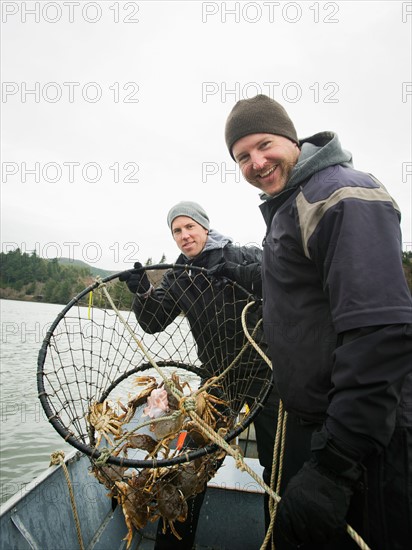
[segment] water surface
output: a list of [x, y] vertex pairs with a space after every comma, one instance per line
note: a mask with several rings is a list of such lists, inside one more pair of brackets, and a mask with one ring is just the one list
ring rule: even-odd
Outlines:
[[0, 433], [0, 495], [2, 503], [22, 488], [49, 466], [51, 452], [62, 449], [67, 455], [73, 448], [64, 441], [47, 420], [37, 396], [37, 385], [36, 378], [38, 353], [44, 338], [52, 322], [63, 308], [62, 305], [6, 300], [0, 300], [1, 324], [0, 381], [1, 418]]

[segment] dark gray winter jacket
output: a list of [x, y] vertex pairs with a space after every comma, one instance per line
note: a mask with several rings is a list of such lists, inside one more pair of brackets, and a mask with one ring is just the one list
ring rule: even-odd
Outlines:
[[386, 190], [372, 175], [354, 170], [351, 166], [351, 155], [341, 149], [337, 136], [330, 132], [323, 132], [301, 142], [301, 156], [285, 190], [273, 198], [268, 198], [261, 208], [268, 227], [264, 245], [263, 266], [263, 314], [265, 335], [273, 361], [275, 382], [286, 409], [308, 421], [325, 423], [329, 431], [362, 456], [387, 445], [393, 432], [396, 420], [412, 424], [411, 396], [412, 346], [412, 302], [401, 264], [401, 239], [398, 207]]

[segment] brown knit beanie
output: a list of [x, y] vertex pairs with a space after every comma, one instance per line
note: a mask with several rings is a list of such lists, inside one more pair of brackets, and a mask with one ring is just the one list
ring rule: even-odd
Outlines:
[[228, 117], [226, 123], [225, 134], [226, 144], [233, 159], [232, 148], [236, 141], [247, 135], [257, 133], [268, 133], [283, 136], [298, 144], [299, 142], [295, 128], [285, 109], [276, 101], [265, 95], [260, 94], [252, 98], [238, 101], [233, 108]]

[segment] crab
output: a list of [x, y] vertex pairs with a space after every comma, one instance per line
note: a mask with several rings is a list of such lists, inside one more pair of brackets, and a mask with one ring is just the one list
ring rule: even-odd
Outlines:
[[[181, 383], [179, 377], [176, 373], [172, 373], [170, 380], [159, 384], [155, 378], [150, 376], [138, 376], [132, 384], [136, 386], [147, 385], [142, 391], [129, 400], [126, 407], [119, 402], [119, 406], [123, 409], [123, 413], [120, 417], [122, 424], [127, 424], [133, 417], [138, 407], [144, 405], [154, 390], [164, 387], [167, 393], [168, 405], [166, 412], [168, 418], [151, 423], [150, 428], [157, 440], [163, 443], [157, 447], [156, 452], [161, 447], [165, 447], [177, 434], [180, 430], [184, 419], [182, 414], [172, 414], [179, 410], [179, 400], [171, 391], [170, 386], [173, 386], [179, 393], [183, 394], [184, 388], [189, 386], [187, 382]], [[134, 442], [126, 447], [141, 448], [141, 443], [146, 444], [141, 440], [135, 438]], [[152, 449], [148, 449], [150, 453]]]
[[[186, 431], [191, 440], [190, 446], [203, 446], [210, 441], [189, 411], [187, 399], [193, 399], [190, 410], [195, 410], [197, 415], [223, 438], [232, 423], [225, 413], [228, 409], [227, 403], [219, 397], [217, 384], [209, 387], [207, 391], [201, 389], [196, 392], [192, 392], [188, 383], [181, 381], [176, 373], [172, 373], [171, 378], [159, 384], [154, 377], [138, 376], [134, 384], [138, 386], [146, 385], [139, 393], [128, 399], [127, 406], [117, 403], [123, 412], [118, 416], [107, 402], [92, 404], [87, 418], [98, 434], [97, 447], [103, 438], [113, 446], [111, 438], [120, 442], [114, 452], [116, 456], [122, 452], [126, 457], [128, 448], [137, 448], [148, 452], [148, 456], [156, 457], [159, 451], [168, 459], [172, 450], [174, 456], [182, 447], [184, 438], [179, 438], [176, 447], [171, 449], [171, 442], [179, 435]], [[134, 528], [143, 528], [147, 522], [162, 517], [164, 531], [169, 527], [177, 539], [181, 538], [175, 525], [176, 521], [184, 522], [188, 513], [187, 499], [203, 491], [207, 482], [215, 474], [225, 455], [225, 451], [218, 451], [210, 455], [173, 467], [159, 467], [145, 469], [139, 473], [127, 474], [125, 468], [104, 466], [97, 473], [98, 479], [110, 489], [111, 493], [119, 502], [122, 508], [128, 530], [125, 538], [128, 549], [131, 544]], [[152, 406], [158, 407], [155, 395], [146, 408], [152, 436], [144, 433], [126, 432], [123, 426], [131, 421], [137, 409], [146, 403], [153, 390], [162, 388], [167, 391], [167, 400], [162, 396], [161, 409], [167, 414], [158, 416], [151, 416], [148, 409]], [[190, 391], [183, 391], [188, 387]]]
[[[165, 419], [161, 419], [157, 422], [153, 422], [150, 426], [151, 431], [153, 432], [157, 440], [166, 440], [169, 442], [173, 440], [181, 429], [184, 419], [182, 414], [177, 414]], [[166, 444], [166, 441], [162, 442]]]
[[113, 409], [106, 399], [103, 403], [95, 402], [90, 405], [89, 412], [87, 416], [87, 420], [90, 424], [98, 433], [95, 446], [99, 447], [103, 436], [110, 446], [114, 446], [114, 442], [110, 439], [109, 434], [118, 437], [122, 436], [122, 425], [123, 423], [121, 418]]
[[222, 399], [210, 393], [204, 391], [196, 394], [196, 411], [199, 416], [214, 430], [217, 425], [219, 420], [222, 415], [222, 412], [218, 410], [217, 406], [221, 405], [227, 407], [227, 403]]
[[126, 441], [119, 450], [124, 452], [125, 456], [127, 456], [127, 449], [131, 448], [132, 449], [141, 449], [146, 451], [150, 454], [156, 449], [157, 445], [157, 441], [153, 439], [153, 438], [146, 434], [132, 434], [127, 437], [127, 441]]
[[[109, 490], [108, 496], [111, 497], [115, 496], [116, 493], [115, 488], [115, 482], [121, 481], [125, 479], [125, 473], [128, 468], [110, 464], [98, 465], [94, 462], [92, 462], [91, 472], [98, 480], [102, 484]], [[117, 450], [112, 454], [117, 457], [121, 450]]]
[[176, 521], [183, 522], [187, 518], [188, 508], [187, 500], [197, 494], [202, 492], [205, 488], [207, 482], [215, 473], [226, 453], [219, 452], [200, 458], [193, 461], [178, 465], [172, 468], [161, 468], [157, 478], [149, 489], [154, 494], [156, 501], [156, 510], [163, 520], [163, 533], [168, 526], [176, 538], [180, 540], [181, 538], [174, 525]]
[[124, 515], [125, 521], [128, 531], [123, 540], [127, 540], [127, 549], [130, 547], [133, 536], [133, 528], [142, 529], [151, 517], [151, 506], [152, 496], [146, 487], [149, 484], [154, 472], [148, 469], [143, 471], [136, 475], [132, 476], [127, 482], [123, 481], [116, 481], [115, 484], [117, 489], [117, 493], [116, 497], [120, 504]]
[[[225, 401], [216, 395], [217, 385], [211, 386], [212, 392], [200, 391], [193, 393], [188, 382], [182, 382], [175, 371], [167, 381], [158, 384], [155, 378], [148, 376], [137, 377], [134, 383], [136, 385], [147, 384], [146, 388], [136, 396], [129, 400], [124, 418], [125, 422], [132, 417], [137, 407], [143, 404], [153, 391], [164, 386], [168, 396], [169, 409], [167, 411], [167, 417], [151, 423], [150, 428], [156, 439], [160, 442], [157, 448], [149, 452], [153, 457], [162, 447], [167, 457], [170, 443], [182, 429], [189, 432], [194, 442], [199, 446], [206, 444], [208, 439], [199, 428], [195, 421], [189, 418], [185, 402], [193, 396], [195, 400], [195, 409], [198, 416], [213, 429], [217, 429], [227, 424], [222, 411], [228, 406]], [[184, 389], [189, 388], [189, 395], [185, 394]]]
[[[223, 427], [228, 427], [230, 421], [223, 411], [228, 408], [226, 401], [217, 396], [212, 393], [200, 390], [194, 394], [196, 405], [195, 411], [200, 418], [214, 430], [217, 430]], [[203, 446], [210, 440], [203, 432], [196, 421], [188, 417], [183, 425], [183, 429], [188, 431], [190, 436], [197, 446]]]
[[187, 516], [188, 510], [187, 502], [181, 490], [175, 485], [167, 481], [167, 479], [162, 479], [156, 486], [157, 509], [163, 520], [163, 531], [165, 534], [167, 525], [169, 525], [170, 529], [177, 539], [181, 540], [182, 538], [175, 529], [174, 524], [175, 521], [185, 522]]
[[177, 486], [185, 498], [187, 499], [200, 492], [203, 491], [206, 480], [200, 467], [201, 465], [201, 459], [196, 459], [193, 461], [179, 465], [176, 469], [175, 476], [172, 483]]

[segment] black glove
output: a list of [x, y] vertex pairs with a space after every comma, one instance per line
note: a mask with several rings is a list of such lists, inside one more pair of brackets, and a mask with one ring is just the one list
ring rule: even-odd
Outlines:
[[277, 522], [279, 528], [286, 540], [293, 544], [308, 543], [320, 544], [331, 541], [346, 531], [346, 517], [356, 483], [362, 474], [362, 468], [359, 463], [343, 453], [321, 432], [316, 432], [312, 438], [312, 446], [313, 456], [289, 482], [279, 505]]
[[146, 273], [143, 269], [143, 265], [139, 262], [134, 263], [134, 269], [122, 272], [119, 276], [119, 280], [126, 283], [130, 291], [134, 294], [144, 294], [149, 290], [151, 285]]
[[238, 264], [229, 261], [218, 264], [207, 271], [209, 276], [221, 277], [225, 277], [230, 280], [234, 281], [253, 294], [260, 298], [262, 294], [261, 265], [257, 263], [247, 264]]
[[236, 281], [239, 279], [239, 265], [235, 263], [231, 262], [224, 262], [214, 266], [207, 272], [209, 276], [222, 277], [226, 277], [231, 280]]

